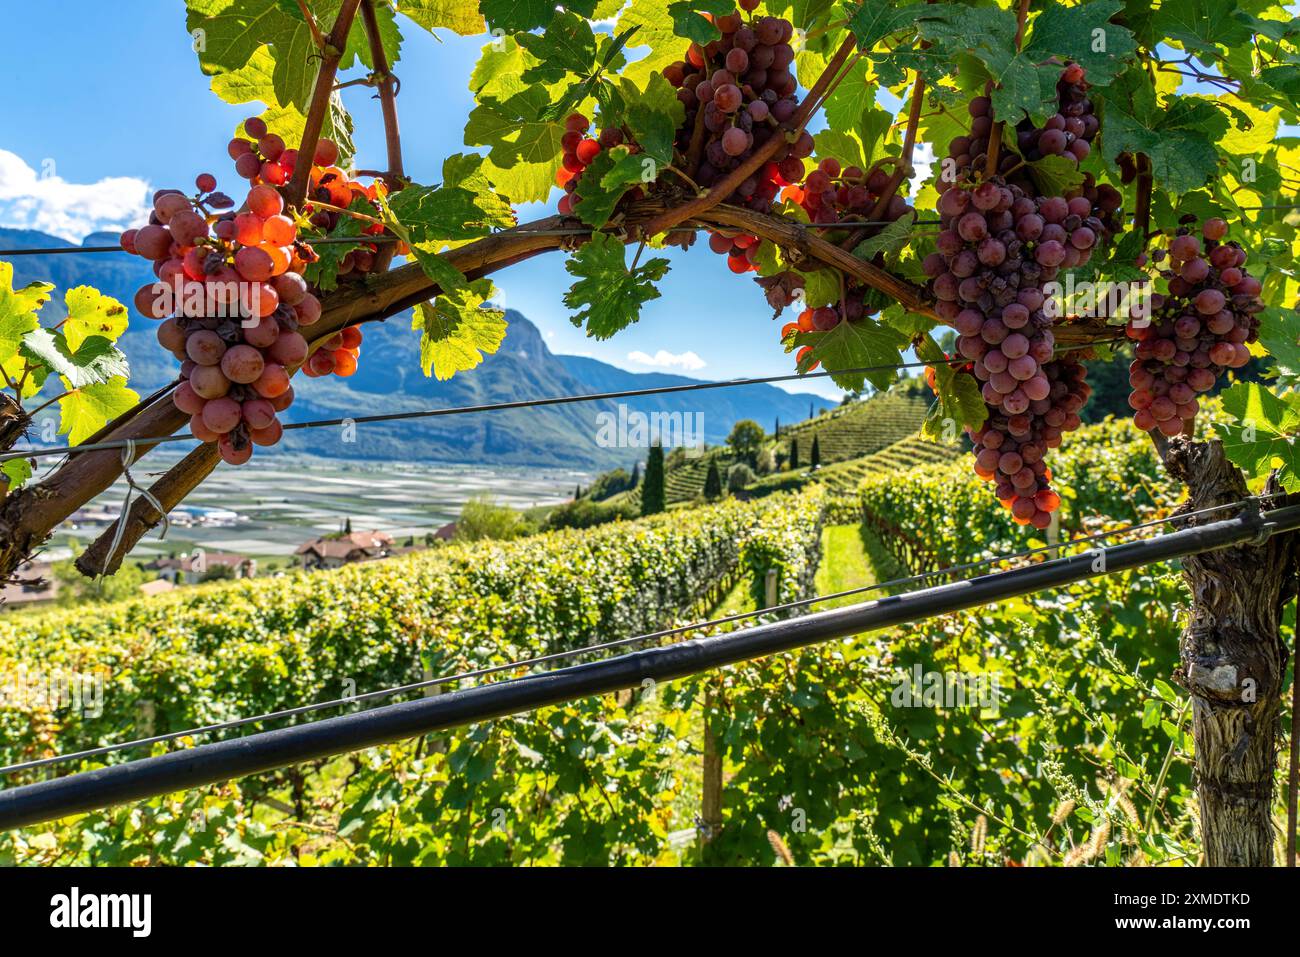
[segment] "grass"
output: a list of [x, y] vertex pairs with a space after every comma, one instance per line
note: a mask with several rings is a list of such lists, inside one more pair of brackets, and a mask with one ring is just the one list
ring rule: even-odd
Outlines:
[[[878, 579], [873, 566], [864, 549], [861, 526], [854, 524], [825, 526], [822, 535], [823, 558], [815, 579], [815, 588], [818, 595], [829, 594], [874, 584]], [[863, 597], [859, 595], [851, 595], [825, 602], [818, 602], [815, 610], [825, 610], [862, 601]]]

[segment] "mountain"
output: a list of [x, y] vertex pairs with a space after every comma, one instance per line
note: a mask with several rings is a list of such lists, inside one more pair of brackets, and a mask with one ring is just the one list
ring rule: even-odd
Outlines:
[[[473, 369], [444, 382], [424, 376], [419, 368], [410, 311], [365, 326], [359, 369], [350, 379], [295, 377], [295, 402], [285, 415], [286, 422], [330, 419], [697, 383], [705, 380], [655, 373], [632, 373], [594, 359], [552, 354], [537, 328], [521, 314], [510, 309], [508, 334], [499, 351]], [[594, 469], [625, 465], [644, 457], [644, 448], [606, 447], [598, 442], [603, 413], [617, 421], [618, 402], [606, 400], [542, 407], [289, 432], [279, 449], [347, 458], [549, 466]], [[776, 418], [789, 425], [835, 404], [814, 394], [794, 395], [766, 384], [624, 400], [627, 413], [687, 413], [698, 417], [706, 443], [721, 443], [737, 420], [751, 417], [770, 430]], [[124, 253], [11, 257], [17, 286], [44, 279], [58, 286], [55, 308], [66, 288], [88, 284], [126, 304], [152, 275], [143, 260]], [[132, 312], [130, 326], [120, 343], [132, 366], [131, 385], [143, 394], [172, 380], [177, 364], [157, 346], [151, 321]], [[75, 244], [39, 232], [0, 228], [0, 249], [71, 247]], [[100, 233], [86, 237], [86, 246], [116, 245], [117, 235]]]

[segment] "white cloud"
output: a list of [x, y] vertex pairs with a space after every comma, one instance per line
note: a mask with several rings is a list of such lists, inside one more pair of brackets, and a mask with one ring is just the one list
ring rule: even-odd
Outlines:
[[695, 352], [689, 351], [676, 355], [662, 349], [651, 356], [642, 351], [634, 351], [628, 354], [627, 359], [632, 362], [637, 364], [661, 368], [677, 368], [690, 371], [695, 371], [703, 368], [707, 365]]
[[39, 173], [14, 153], [0, 149], [0, 224], [14, 228], [39, 230], [79, 244], [86, 235], [99, 230], [121, 230], [145, 222], [148, 216], [151, 191], [147, 181], [132, 177], [108, 177], [93, 183], [71, 183], [56, 175], [52, 167]]

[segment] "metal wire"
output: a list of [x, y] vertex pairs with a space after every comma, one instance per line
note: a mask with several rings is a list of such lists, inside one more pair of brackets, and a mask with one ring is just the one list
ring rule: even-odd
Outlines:
[[[120, 245], [108, 246], [91, 246], [48, 247], [0, 250], [0, 256], [13, 256], [127, 253]], [[531, 236], [576, 236], [591, 235], [599, 230], [589, 227], [574, 227], [542, 230], [532, 230], [526, 229], [495, 231], [486, 235], [499, 235], [510, 232]], [[835, 223], [798, 223], [803, 228], [819, 230], [850, 229], [893, 225], [891, 220], [849, 220]], [[355, 237], [329, 237], [307, 240], [309, 245], [345, 243], [354, 245], [397, 242], [399, 237], [388, 235]], [[710, 227], [685, 225], [676, 227], [665, 232], [699, 232]], [[941, 220], [915, 220], [912, 225], [941, 225]]]
[[959, 573], [1005, 561], [1014, 561], [1162, 525], [1183, 522], [1196, 517], [1246, 506], [1260, 497], [1249, 496], [1241, 500], [1097, 533], [1054, 545], [1042, 546], [1014, 553], [996, 555], [955, 566], [790, 602], [755, 611], [737, 614], [587, 646], [460, 672], [356, 695], [188, 729], [0, 767], [0, 775], [113, 754], [125, 750], [233, 729], [255, 723], [282, 719], [486, 676], [674, 636], [801, 608], [833, 600], [935, 579], [949, 578]]
[[[851, 368], [838, 370], [696, 383], [609, 392], [547, 397], [506, 402], [309, 421], [283, 424], [284, 431], [408, 420], [639, 397], [822, 378], [830, 376], [860, 374], [931, 366], [941, 363], [962, 365], [970, 362], [967, 358], [955, 357], [947, 360], [929, 360]], [[163, 436], [110, 440], [73, 446], [44, 447], [24, 450], [15, 450], [0, 454], [0, 463], [12, 460], [121, 449], [131, 443], [140, 446], [177, 442], [197, 441], [192, 434], [172, 434]], [[1094, 348], [1105, 343], [1099, 342], [1057, 348], [1057, 354]]]

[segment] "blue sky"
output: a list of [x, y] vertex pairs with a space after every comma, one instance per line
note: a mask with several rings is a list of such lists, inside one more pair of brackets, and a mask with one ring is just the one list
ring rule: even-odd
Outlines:
[[[232, 193], [237, 182], [224, 150], [235, 124], [255, 110], [225, 104], [212, 94], [191, 50], [180, 0], [62, 0], [56, 3], [5, 5], [6, 48], [0, 62], [0, 225], [43, 229], [78, 241], [87, 223], [114, 224], [130, 216], [144, 180], [150, 187], [188, 187], [197, 173], [210, 170]], [[571, 325], [561, 298], [572, 281], [558, 255], [539, 257], [493, 276], [507, 306], [519, 309], [541, 328], [554, 352], [587, 354], [634, 371], [672, 371], [710, 379], [785, 374], [794, 371], [760, 291], [748, 277], [736, 277], [701, 241], [688, 253], [668, 251], [674, 269], [662, 286], [663, 297], [645, 306], [639, 323], [611, 340], [596, 342]], [[397, 72], [403, 83], [399, 106], [407, 173], [420, 182], [437, 182], [443, 157], [463, 149], [462, 130], [473, 101], [466, 84], [484, 40], [440, 32], [438, 39], [403, 20], [405, 42]], [[384, 165], [382, 128], [378, 105], [363, 87], [343, 91], [357, 125], [358, 167], [379, 169]], [[842, 394], [825, 378], [787, 387], [837, 398]], [[683, 360], [675, 366], [653, 366], [642, 360], [662, 354]], [[521, 221], [551, 212], [539, 205], [520, 209]]]

